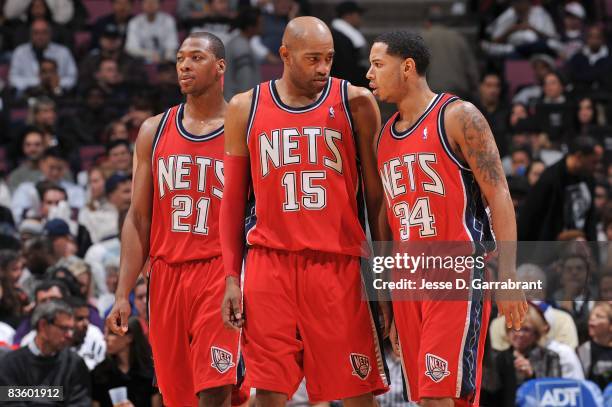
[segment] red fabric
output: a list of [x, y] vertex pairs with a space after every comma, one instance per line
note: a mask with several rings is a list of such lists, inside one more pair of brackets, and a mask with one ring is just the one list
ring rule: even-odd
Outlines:
[[225, 179], [224, 196], [221, 203], [220, 218], [220, 223], [221, 227], [220, 234], [221, 245], [224, 267], [226, 276], [230, 276], [239, 277], [241, 272], [244, 247], [244, 216], [246, 207], [249, 184], [249, 158], [246, 156], [238, 156], [225, 154], [224, 161], [224, 169]]
[[205, 135], [191, 135], [182, 124], [184, 113], [184, 104], [171, 108], [161, 121], [159, 131], [155, 139], [152, 157], [153, 184], [154, 188], [150, 244], [150, 256], [154, 259], [160, 259], [168, 263], [180, 263], [219, 256], [221, 252], [219, 237], [219, 214], [223, 192], [223, 165], [224, 143], [223, 126]]
[[198, 406], [197, 393], [203, 390], [237, 383], [237, 366], [240, 358], [239, 351], [239, 332], [225, 328], [220, 315], [220, 306], [225, 290], [225, 279], [222, 260], [218, 256], [210, 259], [179, 264], [168, 264], [161, 261], [153, 262], [149, 282], [150, 298], [149, 306], [150, 320], [149, 338], [152, 348], [157, 381], [166, 406]]

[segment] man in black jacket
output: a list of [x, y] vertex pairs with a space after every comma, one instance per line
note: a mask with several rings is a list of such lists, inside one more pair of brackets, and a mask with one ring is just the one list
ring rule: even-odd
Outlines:
[[361, 22], [361, 16], [365, 10], [361, 8], [358, 4], [352, 1], [346, 1], [339, 4], [336, 9], [337, 18], [332, 21], [331, 30], [333, 36], [335, 52], [331, 73], [332, 76], [347, 80], [355, 86], [367, 86], [368, 82], [366, 75], [368, 69], [367, 58], [367, 41], [359, 29]]
[[[87, 367], [81, 357], [69, 349], [74, 331], [74, 321], [72, 309], [65, 303], [59, 300], [52, 300], [47, 302], [39, 304], [35, 309], [32, 316], [32, 324], [36, 329], [37, 333], [35, 339], [28, 346], [6, 354], [0, 361], [0, 386], [61, 386], [63, 390], [63, 400], [49, 400], [56, 401], [55, 405], [91, 407], [91, 386], [89, 373]], [[9, 406], [23, 406], [42, 405], [27, 401], [17, 401], [3, 404]], [[54, 403], [45, 403], [46, 406]]]
[[603, 154], [603, 149], [592, 137], [581, 136], [572, 140], [569, 147], [569, 152], [563, 159], [546, 169], [542, 174], [538, 182], [534, 185], [525, 202], [518, 220], [518, 241], [555, 241], [560, 232], [567, 230], [578, 230], [583, 231], [589, 241], [596, 241], [596, 220], [594, 202], [594, 172]]

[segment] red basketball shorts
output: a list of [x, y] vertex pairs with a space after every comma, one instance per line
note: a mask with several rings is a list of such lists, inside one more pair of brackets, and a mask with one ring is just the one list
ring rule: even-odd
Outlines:
[[484, 300], [479, 292], [473, 292], [470, 301], [451, 300], [411, 301], [394, 301], [393, 306], [395, 322], [401, 346], [402, 368], [407, 386], [406, 390], [409, 400], [417, 402], [423, 398], [455, 398], [455, 405], [478, 406], [482, 368], [482, 362], [491, 305], [489, 300]]
[[310, 402], [326, 401], [353, 397], [368, 393], [380, 394], [388, 389], [383, 357], [369, 302], [362, 300], [362, 284], [359, 258], [315, 251], [291, 252], [255, 247], [249, 250], [246, 263], [244, 281], [244, 309], [245, 313], [244, 344], [245, 363], [248, 372], [245, 384], [254, 388], [282, 393], [291, 397], [305, 376]]
[[198, 406], [197, 393], [206, 389], [237, 383], [237, 366], [239, 358], [239, 333], [225, 328], [222, 321], [220, 309], [225, 289], [225, 278], [222, 260], [220, 256], [205, 260], [178, 264], [167, 264], [160, 260], [152, 261], [149, 284], [149, 312], [150, 336], [157, 381], [166, 406]]

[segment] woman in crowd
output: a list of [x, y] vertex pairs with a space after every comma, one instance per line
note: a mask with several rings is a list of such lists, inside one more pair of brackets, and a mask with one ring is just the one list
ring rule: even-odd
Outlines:
[[18, 286], [18, 282], [23, 272], [24, 264], [22, 257], [17, 252], [10, 250], [0, 250], [0, 320], [15, 328], [31, 308], [29, 299], [26, 293]]
[[100, 167], [92, 167], [88, 172], [88, 204], [79, 211], [78, 223], [86, 228], [91, 238], [92, 244], [98, 243], [104, 239], [115, 235], [117, 228], [116, 223], [117, 215], [117, 211], [115, 207], [107, 201], [105, 193], [105, 184], [106, 178], [104, 173]]
[[540, 310], [531, 303], [520, 330], [507, 329], [508, 340], [510, 344], [510, 348], [497, 354], [494, 358], [491, 365], [491, 382], [497, 384], [489, 390], [486, 401], [495, 406], [514, 407], [515, 403], [515, 395], [519, 386], [527, 380], [546, 377], [561, 377], [561, 369], [559, 356], [554, 352], [542, 347], [538, 343], [548, 330], [548, 325]]
[[612, 304], [609, 302], [601, 301], [596, 304], [591, 311], [589, 319], [588, 329], [590, 340], [581, 345], [578, 350], [578, 354], [582, 364], [587, 379], [592, 381], [599, 385], [602, 390], [612, 381]]
[[107, 358], [97, 366], [92, 373], [94, 407], [113, 407], [109, 393], [110, 389], [127, 388], [127, 399], [136, 407], [161, 406], [161, 401], [153, 386], [153, 371], [152, 356], [150, 346], [137, 317], [130, 317], [128, 324], [128, 330], [126, 335], [120, 336], [113, 334], [110, 330], [106, 330], [105, 337], [107, 344]]

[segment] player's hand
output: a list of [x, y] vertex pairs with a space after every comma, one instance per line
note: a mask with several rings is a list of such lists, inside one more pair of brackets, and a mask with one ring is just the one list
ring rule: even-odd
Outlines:
[[222, 304], [222, 316], [224, 324], [227, 328], [237, 330], [243, 327], [244, 317], [242, 303], [242, 295], [241, 290], [236, 278], [232, 277], [228, 277], [226, 280], [226, 289]]
[[513, 328], [516, 330], [520, 329], [529, 306], [523, 295], [522, 291], [519, 293], [515, 293], [507, 295], [510, 299], [499, 298], [497, 301], [498, 313], [504, 316], [507, 328]]
[[394, 354], [399, 358], [400, 356], [400, 350], [399, 339], [394, 319], [393, 321], [392, 319], [389, 334], [389, 339], [391, 343]]
[[131, 313], [131, 308], [130, 304], [128, 300], [123, 298], [117, 298], [109, 315], [107, 318], [106, 323], [109, 329], [114, 333], [122, 336], [126, 334], [128, 329], [128, 319]]

